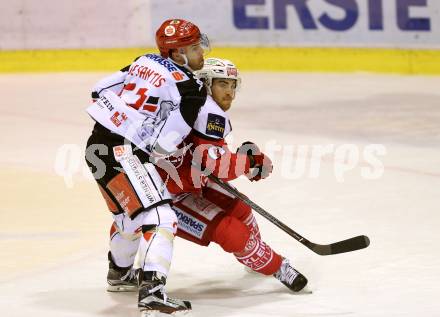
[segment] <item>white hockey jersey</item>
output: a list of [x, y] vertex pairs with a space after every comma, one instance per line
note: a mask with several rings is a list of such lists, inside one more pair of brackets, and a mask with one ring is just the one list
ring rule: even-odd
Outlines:
[[187, 135], [191, 132], [201, 107], [205, 104], [207, 94], [202, 82], [195, 78], [193, 74], [185, 68], [176, 64], [171, 59], [165, 59], [158, 55], [148, 54], [138, 58], [129, 66], [97, 83], [92, 92], [92, 96], [96, 101], [86, 109], [89, 115], [97, 122], [109, 130], [126, 138], [149, 153], [154, 149], [167, 153], [173, 153]]
[[208, 95], [204, 104], [201, 108], [196, 120], [193, 126], [193, 133], [197, 135], [206, 139], [210, 139], [217, 140], [224, 139], [232, 131], [232, 127], [228, 116], [226, 112], [222, 110], [218, 104], [214, 101], [212, 97]]
[[[186, 150], [178, 155], [170, 157], [170, 160], [177, 169], [180, 183], [175, 182], [175, 179], [168, 179], [167, 183], [167, 187], [170, 193], [177, 196], [190, 192], [196, 192], [201, 189], [203, 176], [200, 174], [200, 170], [209, 170], [216, 176], [226, 181], [229, 181], [249, 172], [250, 166], [250, 162], [247, 154], [230, 150], [225, 139], [228, 134], [233, 130], [228, 116], [213, 99], [212, 97], [208, 95], [205, 103], [201, 108], [193, 127], [192, 131], [182, 144], [180, 148], [186, 148]], [[165, 171], [159, 171], [164, 178], [166, 177]]]

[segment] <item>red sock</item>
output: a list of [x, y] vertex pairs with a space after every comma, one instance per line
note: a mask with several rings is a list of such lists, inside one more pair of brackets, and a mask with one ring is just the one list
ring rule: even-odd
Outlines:
[[255, 271], [262, 274], [267, 275], [271, 275], [278, 271], [281, 265], [282, 257], [272, 250], [270, 246], [268, 245], [260, 239], [256, 239], [255, 236], [251, 235], [246, 246], [244, 251], [239, 253], [234, 253], [238, 261], [243, 264]]
[[258, 224], [255, 217], [252, 213], [251, 208], [238, 199], [234, 207], [230, 212], [230, 215], [236, 217], [247, 227], [250, 232], [249, 238], [243, 251], [234, 254], [239, 262], [259, 273], [266, 275], [271, 275], [278, 271], [282, 262], [282, 257], [271, 249], [271, 247], [262, 241]]

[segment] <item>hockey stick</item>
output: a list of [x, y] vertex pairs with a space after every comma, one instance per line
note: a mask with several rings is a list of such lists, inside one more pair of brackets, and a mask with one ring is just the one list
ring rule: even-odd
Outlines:
[[364, 235], [353, 237], [348, 239], [325, 245], [313, 243], [296, 232], [252, 201], [246, 196], [230, 185], [224, 182], [215, 176], [211, 174], [208, 177], [222, 188], [248, 205], [254, 210], [301, 243], [314, 252], [320, 255], [330, 255], [354, 251], [368, 247], [370, 243], [370, 241], [368, 237]]

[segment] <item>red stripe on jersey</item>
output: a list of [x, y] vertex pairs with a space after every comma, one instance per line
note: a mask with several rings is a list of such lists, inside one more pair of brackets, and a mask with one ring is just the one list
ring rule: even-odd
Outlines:
[[148, 242], [151, 238], [154, 233], [150, 231], [148, 231], [143, 234], [144, 239]]
[[153, 105], [147, 104], [145, 105], [144, 105], [142, 109], [147, 111], [154, 112], [155, 112], [158, 106], [157, 105]]
[[124, 90], [131, 91], [135, 89], [136, 85], [136, 83], [130, 83], [124, 86]]

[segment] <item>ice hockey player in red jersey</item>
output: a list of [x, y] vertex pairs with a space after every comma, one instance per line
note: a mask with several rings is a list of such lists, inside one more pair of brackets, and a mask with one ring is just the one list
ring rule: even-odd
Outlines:
[[242, 82], [237, 68], [231, 61], [210, 57], [205, 62], [204, 68], [196, 73], [207, 88], [208, 96], [205, 103], [201, 108], [191, 134], [185, 140], [184, 145], [187, 145], [186, 155], [177, 162], [181, 185], [177, 184], [162, 171], [161, 175], [166, 180], [167, 186], [174, 199], [173, 206], [178, 218], [178, 236], [204, 246], [212, 242], [219, 244], [226, 252], [233, 253], [237, 260], [253, 271], [266, 275], [273, 275], [291, 290], [297, 292], [304, 288], [308, 280], [290, 265], [289, 261], [277, 253], [266, 243], [262, 240], [258, 225], [250, 207], [223, 190], [199, 171], [204, 170], [226, 181], [234, 179], [241, 175], [245, 175], [252, 181], [258, 181], [267, 177], [272, 171], [272, 162], [254, 143], [246, 142], [235, 151], [230, 150], [224, 138], [233, 130], [226, 111], [230, 108], [236, 92]]
[[162, 23], [156, 33], [156, 42], [161, 55], [147, 54], [138, 58], [130, 65], [97, 83], [92, 93], [95, 102], [86, 109], [96, 123], [87, 143], [86, 160], [114, 219], [110, 234], [109, 270], [107, 277], [109, 291], [138, 290], [138, 306], [143, 315], [152, 312], [171, 313], [191, 310], [190, 302], [167, 297], [164, 288], [172, 260], [173, 242], [177, 229], [177, 220], [175, 212], [171, 207], [171, 197], [157, 171], [156, 163], [162, 162], [161, 157], [174, 152], [191, 131], [201, 107], [205, 104], [207, 93], [201, 81], [194, 77], [193, 71], [203, 68], [204, 54], [209, 47], [207, 37], [191, 22], [181, 19], [171, 19]]

